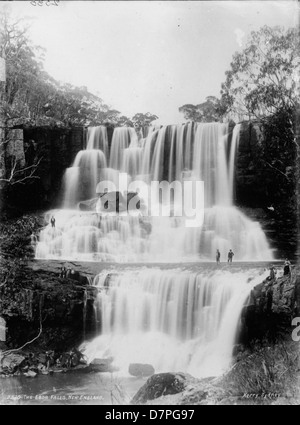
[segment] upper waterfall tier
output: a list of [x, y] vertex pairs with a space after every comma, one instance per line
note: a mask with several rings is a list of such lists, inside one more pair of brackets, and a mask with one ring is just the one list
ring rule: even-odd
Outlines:
[[[239, 125], [235, 126], [233, 133], [229, 134], [228, 124], [215, 123], [188, 123], [183, 125], [152, 128], [145, 139], [139, 138], [133, 128], [115, 128], [110, 146], [105, 127], [89, 128], [87, 134], [87, 149], [78, 153], [72, 166], [66, 170], [63, 185], [63, 210], [50, 213], [56, 215], [56, 229], [52, 228], [50, 224], [41, 232], [36, 251], [36, 258], [60, 258], [111, 261], [175, 261], [204, 259], [213, 261], [217, 248], [221, 251], [222, 262], [231, 248], [235, 254], [234, 260], [272, 260], [272, 253], [259, 223], [251, 221], [233, 205], [235, 162], [239, 139]], [[166, 197], [159, 192], [152, 192], [153, 182], [172, 183]], [[187, 221], [191, 212], [199, 219], [192, 229], [188, 227]], [[203, 206], [200, 190], [199, 181], [204, 183]], [[130, 208], [130, 199], [136, 208]]]

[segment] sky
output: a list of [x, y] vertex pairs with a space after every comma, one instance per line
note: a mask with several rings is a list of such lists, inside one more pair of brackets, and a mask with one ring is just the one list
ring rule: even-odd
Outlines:
[[[271, 26], [280, 25], [286, 28], [297, 25], [299, 7], [296, 0], [278, 1], [241, 1], [59, 1], [57, 6], [50, 2], [43, 1], [41, 7], [30, 1], [9, 1], [12, 14], [21, 17], [31, 17], [29, 35], [34, 44], [40, 45], [46, 49], [44, 66], [47, 72], [58, 80], [80, 86], [87, 86], [88, 90], [100, 96], [104, 102], [128, 117], [132, 117], [136, 112], [150, 112], [159, 116], [159, 122], [163, 124], [174, 124], [184, 122], [183, 116], [177, 109], [187, 103], [197, 104], [204, 102], [206, 97], [211, 95], [219, 97], [221, 84], [225, 79], [225, 71], [229, 69], [233, 53], [242, 49], [250, 32], [258, 29], [265, 24]], [[0, 0], [0, 7], [7, 3]]]

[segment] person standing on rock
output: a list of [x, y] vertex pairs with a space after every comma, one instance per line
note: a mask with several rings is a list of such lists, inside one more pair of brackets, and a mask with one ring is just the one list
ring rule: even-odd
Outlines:
[[234, 252], [233, 254], [232, 249], [230, 249], [228, 253], [228, 263], [232, 263], [232, 259], [234, 255]]
[[284, 264], [284, 268], [283, 275], [291, 275], [291, 264], [289, 260], [287, 258]]
[[270, 273], [269, 280], [276, 280], [276, 276], [277, 272], [274, 266], [272, 265], [270, 268]]
[[216, 251], [216, 260], [217, 264], [220, 264], [220, 252], [218, 248]]
[[55, 216], [52, 216], [50, 222], [53, 229], [55, 226], [55, 221], [56, 221], [54, 217]]

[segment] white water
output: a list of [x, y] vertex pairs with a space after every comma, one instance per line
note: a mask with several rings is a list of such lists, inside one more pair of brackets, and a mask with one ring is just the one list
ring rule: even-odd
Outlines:
[[147, 363], [153, 365], [156, 372], [179, 371], [187, 372], [196, 377], [216, 376], [225, 371], [231, 364], [233, 346], [236, 339], [241, 311], [252, 287], [261, 282], [268, 273], [263, 274], [257, 270], [236, 270], [232, 271], [224, 269], [214, 270], [203, 269], [198, 272], [184, 271], [180, 269], [165, 270], [146, 268], [141, 268], [134, 270], [127, 270], [116, 274], [106, 271], [95, 277], [94, 284], [99, 288], [98, 303], [98, 314], [101, 324], [101, 335], [85, 345], [85, 353], [90, 361], [96, 358], [113, 358], [113, 365], [126, 375], [130, 363]]
[[[152, 130], [144, 140], [139, 140], [133, 128], [115, 128], [110, 150], [105, 127], [88, 129], [87, 149], [78, 153], [72, 167], [65, 171], [63, 208], [46, 213], [47, 223], [54, 214], [56, 221], [55, 229], [49, 224], [41, 231], [36, 247], [36, 258], [115, 262], [160, 262], [176, 263], [201, 260], [215, 261], [216, 248], [221, 251], [221, 262], [227, 261], [227, 253], [231, 247], [235, 254], [234, 261], [272, 260], [272, 253], [259, 223], [251, 220], [233, 205], [235, 161], [239, 138], [239, 125], [234, 128], [230, 151], [228, 144], [228, 127], [224, 124], [188, 124], [181, 126], [169, 126]], [[143, 268], [124, 270], [112, 275], [106, 288], [108, 271], [97, 276], [93, 284], [100, 289], [94, 316], [101, 335], [86, 345], [85, 352], [89, 359], [113, 357], [115, 366], [125, 375], [130, 363], [151, 363], [157, 372], [182, 371], [200, 377], [220, 374], [229, 367], [242, 309], [252, 287], [264, 279], [258, 270], [240, 270], [227, 268], [203, 269], [199, 265], [197, 273], [180, 269], [166, 270]], [[144, 216], [145, 207], [154, 208], [159, 199], [149, 206], [149, 200], [143, 191], [139, 192], [143, 208], [133, 216], [105, 212], [97, 198], [99, 183], [108, 180], [118, 184], [119, 171], [127, 173], [130, 180], [138, 179], [147, 184], [154, 180], [185, 181], [204, 180], [205, 210], [203, 226], [196, 228], [186, 228], [185, 217], [160, 217]], [[91, 211], [79, 210], [78, 202], [96, 198], [89, 203]], [[177, 211], [178, 203], [172, 200], [164, 203], [163, 207]]]
[[[89, 128], [88, 132], [87, 149], [78, 153], [72, 167], [66, 170], [64, 181], [64, 194], [63, 209], [49, 212], [46, 216], [47, 221], [52, 214], [56, 219], [56, 229], [51, 228], [50, 224], [41, 231], [36, 248], [36, 258], [128, 262], [151, 262], [155, 261], [168, 262], [214, 260], [216, 249], [221, 251], [221, 260], [226, 260], [227, 253], [231, 248], [235, 254], [234, 261], [271, 260], [273, 256], [265, 236], [258, 222], [253, 222], [233, 205], [235, 159], [239, 136], [239, 125], [234, 128], [229, 156], [227, 144], [228, 128], [226, 124], [213, 123], [209, 124], [188, 124], [180, 126], [169, 126], [149, 132], [147, 139], [139, 140], [133, 128], [118, 128], [114, 130], [111, 148], [109, 153], [106, 127]], [[186, 228], [185, 217], [159, 217], [144, 216], [139, 210], [135, 217], [107, 213], [98, 207], [89, 212], [78, 211], [78, 202], [97, 197], [96, 190], [98, 182], [109, 180], [117, 184], [119, 172], [127, 172], [129, 180], [137, 179], [149, 184], [152, 180], [161, 181], [166, 178], [170, 181], [204, 180], [205, 210], [203, 226], [196, 228]], [[143, 201], [145, 206], [149, 205], [149, 212], [160, 200], [154, 199], [150, 206], [147, 197]], [[163, 207], [164, 211], [171, 206], [168, 201]], [[139, 194], [143, 199], [143, 191]], [[171, 208], [177, 208], [175, 203]]]

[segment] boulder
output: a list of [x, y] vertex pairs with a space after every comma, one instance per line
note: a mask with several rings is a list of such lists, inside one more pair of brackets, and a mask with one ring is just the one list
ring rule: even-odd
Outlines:
[[25, 358], [23, 355], [15, 353], [11, 353], [4, 356], [1, 363], [3, 369], [7, 369], [10, 373], [14, 373], [18, 368], [22, 367], [22, 364], [24, 364]]
[[30, 370], [27, 372], [23, 374], [27, 377], [28, 377], [32, 378], [37, 376], [37, 373], [34, 371]]
[[133, 398], [130, 404], [145, 404], [149, 400], [153, 400], [162, 396], [171, 395], [177, 394], [182, 392], [185, 388], [187, 383], [187, 378], [185, 374], [181, 373], [159, 373], [161, 374], [156, 374], [150, 377], [146, 382], [139, 390]]
[[[123, 198], [122, 193], [118, 191], [110, 191], [112, 192], [102, 193], [100, 199], [103, 212], [118, 212], [121, 210], [126, 210], [126, 205]], [[97, 190], [96, 191], [98, 194]]]
[[111, 365], [113, 360], [112, 358], [108, 358], [106, 359], [94, 359], [89, 365], [89, 370], [95, 372], [110, 372], [112, 371], [112, 367]]
[[83, 201], [79, 202], [78, 206], [79, 210], [84, 211], [96, 211], [96, 206], [98, 199], [99, 198], [95, 198], [85, 201]]
[[148, 364], [133, 363], [135, 364], [129, 364], [129, 374], [133, 376], [140, 377], [146, 376], [150, 376], [154, 375], [155, 371], [152, 365]]

